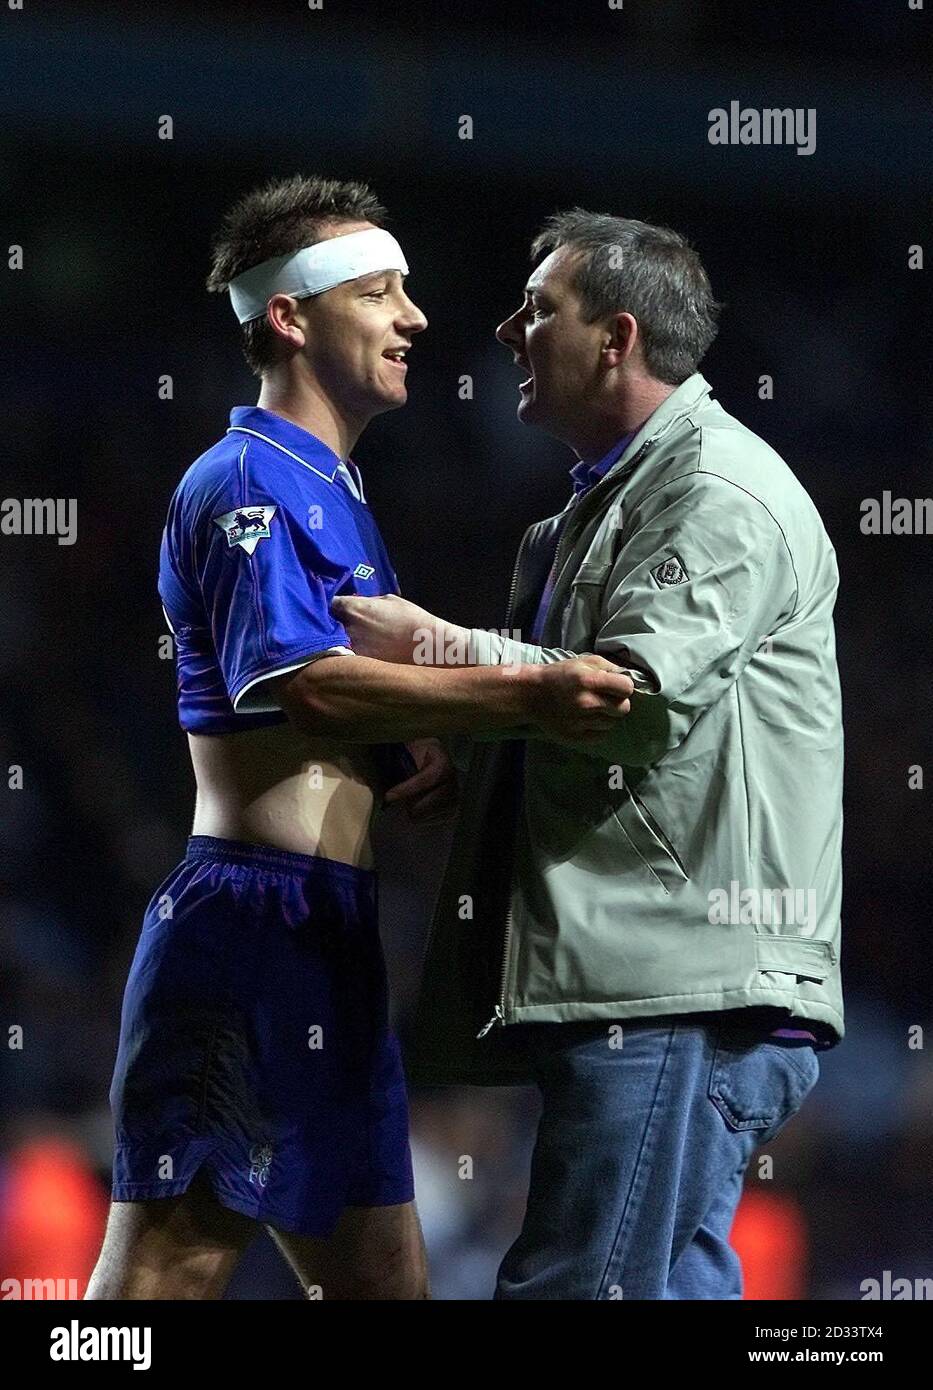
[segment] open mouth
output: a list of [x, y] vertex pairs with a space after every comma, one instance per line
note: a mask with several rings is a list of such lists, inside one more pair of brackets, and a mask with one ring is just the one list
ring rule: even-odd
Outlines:
[[407, 363], [405, 360], [407, 348], [387, 350], [381, 355], [386, 359], [402, 369], [407, 369]]

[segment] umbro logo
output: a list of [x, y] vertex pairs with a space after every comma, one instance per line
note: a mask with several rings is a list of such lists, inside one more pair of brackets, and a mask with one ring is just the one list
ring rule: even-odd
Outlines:
[[364, 579], [369, 579], [374, 575], [375, 571], [374, 567], [362, 563], [357, 565], [353, 573], [353, 577]]

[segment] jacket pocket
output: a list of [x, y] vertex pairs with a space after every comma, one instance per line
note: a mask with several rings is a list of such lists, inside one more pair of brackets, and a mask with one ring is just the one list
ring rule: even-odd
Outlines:
[[575, 572], [561, 604], [559, 619], [560, 640], [562, 644], [576, 650], [592, 650], [596, 635], [602, 623], [601, 611], [604, 589], [610, 570], [610, 565], [597, 562], [584, 562]]
[[571, 581], [571, 589], [581, 585], [604, 585], [608, 578], [611, 568], [611, 561], [607, 560], [603, 561], [584, 561], [577, 569]]
[[671, 893], [689, 880], [689, 876], [675, 849], [660, 826], [642, 802], [626, 785], [623, 789], [625, 799], [613, 809], [614, 817], [629, 843], [667, 893]]
[[826, 940], [796, 936], [786, 933], [769, 933], [758, 931], [755, 940], [757, 967], [759, 972], [794, 975], [798, 984], [807, 981], [822, 984], [835, 966], [836, 956], [832, 943]]

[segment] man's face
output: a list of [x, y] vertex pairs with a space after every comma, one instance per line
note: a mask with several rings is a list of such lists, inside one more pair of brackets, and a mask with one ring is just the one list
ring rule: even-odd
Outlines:
[[510, 349], [528, 377], [521, 383], [518, 416], [524, 423], [535, 424], [571, 445], [579, 438], [601, 382], [600, 352], [607, 339], [605, 325], [598, 322], [589, 325], [582, 320], [580, 301], [571, 284], [575, 254], [567, 247], [558, 247], [535, 269], [526, 286], [524, 301], [520, 308], [496, 330], [497, 339]]
[[[305, 324], [305, 344], [302, 351], [317, 381], [334, 402], [351, 418], [367, 420], [380, 413], [402, 406], [407, 398], [405, 353], [415, 335], [428, 325], [424, 315], [406, 294], [401, 273], [394, 270], [373, 273], [339, 285], [300, 304]], [[325, 234], [325, 238], [370, 229], [370, 222], [342, 223]]]

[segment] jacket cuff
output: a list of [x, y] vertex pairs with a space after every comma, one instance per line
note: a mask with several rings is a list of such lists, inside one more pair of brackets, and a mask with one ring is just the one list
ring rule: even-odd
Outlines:
[[475, 628], [469, 630], [469, 648], [471, 663], [479, 666], [496, 665], [547, 664], [549, 660], [571, 659], [574, 654], [543, 648], [534, 644], [518, 642], [495, 632]]

